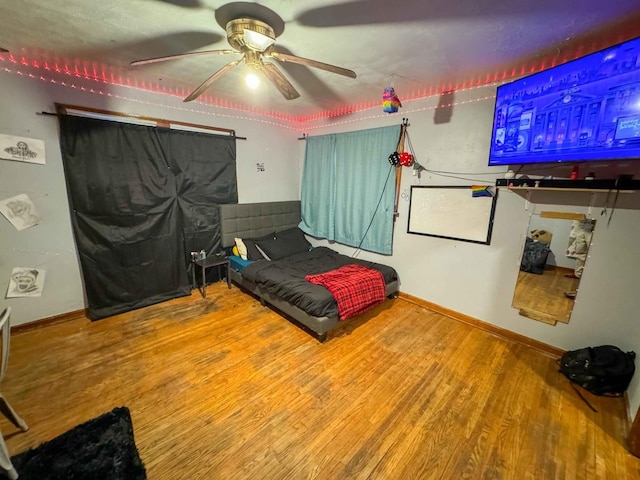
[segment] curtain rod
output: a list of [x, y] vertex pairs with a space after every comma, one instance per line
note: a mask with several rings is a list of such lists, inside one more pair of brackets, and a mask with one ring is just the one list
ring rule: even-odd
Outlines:
[[225, 133], [239, 140], [245, 140], [248, 138], [236, 136], [235, 130], [192, 123], [172, 120], [168, 120], [154, 117], [149, 117], [141, 115], [137, 115], [114, 111], [93, 108], [74, 105], [63, 104], [55, 103], [56, 113], [42, 111], [36, 113], [42, 115], [56, 116], [66, 114], [68, 114], [68, 110], [76, 110], [76, 111], [102, 115], [127, 118], [155, 123], [157, 127], [169, 128], [173, 125], [176, 125]]
[[[401, 125], [406, 127], [410, 126], [409, 121], [409, 119], [403, 117]], [[297, 140], [305, 140], [310, 137], [309, 136], [309, 135], [303, 132], [302, 137], [297, 138]]]

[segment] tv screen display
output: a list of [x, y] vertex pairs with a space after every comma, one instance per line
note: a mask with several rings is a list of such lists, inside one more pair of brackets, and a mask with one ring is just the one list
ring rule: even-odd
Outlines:
[[640, 158], [640, 37], [497, 87], [489, 166], [534, 163], [602, 161]]

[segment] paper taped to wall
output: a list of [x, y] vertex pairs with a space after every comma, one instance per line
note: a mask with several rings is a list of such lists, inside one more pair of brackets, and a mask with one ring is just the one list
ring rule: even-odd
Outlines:
[[14, 267], [9, 282], [6, 298], [25, 297], [40, 297], [43, 291], [44, 279], [46, 271], [41, 269], [26, 267]]
[[0, 134], [0, 158], [8, 160], [12, 160], [31, 163], [41, 164], [45, 165], [45, 143], [41, 140]]
[[0, 201], [0, 213], [6, 217], [18, 231], [20, 231], [37, 224], [40, 219], [36, 211], [35, 206], [26, 194], [22, 194], [6, 199]]

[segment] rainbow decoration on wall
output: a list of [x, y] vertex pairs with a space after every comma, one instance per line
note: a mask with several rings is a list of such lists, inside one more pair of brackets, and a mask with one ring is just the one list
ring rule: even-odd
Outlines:
[[386, 113], [394, 113], [398, 111], [399, 107], [402, 107], [402, 104], [397, 96], [393, 87], [389, 87], [384, 89], [383, 96], [383, 111]]
[[491, 197], [493, 196], [490, 190], [491, 186], [481, 185], [472, 185], [471, 187], [472, 193], [472, 197]]

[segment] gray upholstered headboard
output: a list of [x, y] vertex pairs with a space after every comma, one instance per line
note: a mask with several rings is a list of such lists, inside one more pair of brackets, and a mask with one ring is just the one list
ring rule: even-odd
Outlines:
[[222, 246], [226, 248], [235, 246], [235, 238], [251, 238], [260, 237], [275, 231], [279, 231], [298, 226], [301, 219], [301, 210], [300, 201], [282, 201], [273, 202], [242, 204], [226, 204], [220, 205], [221, 239]]

